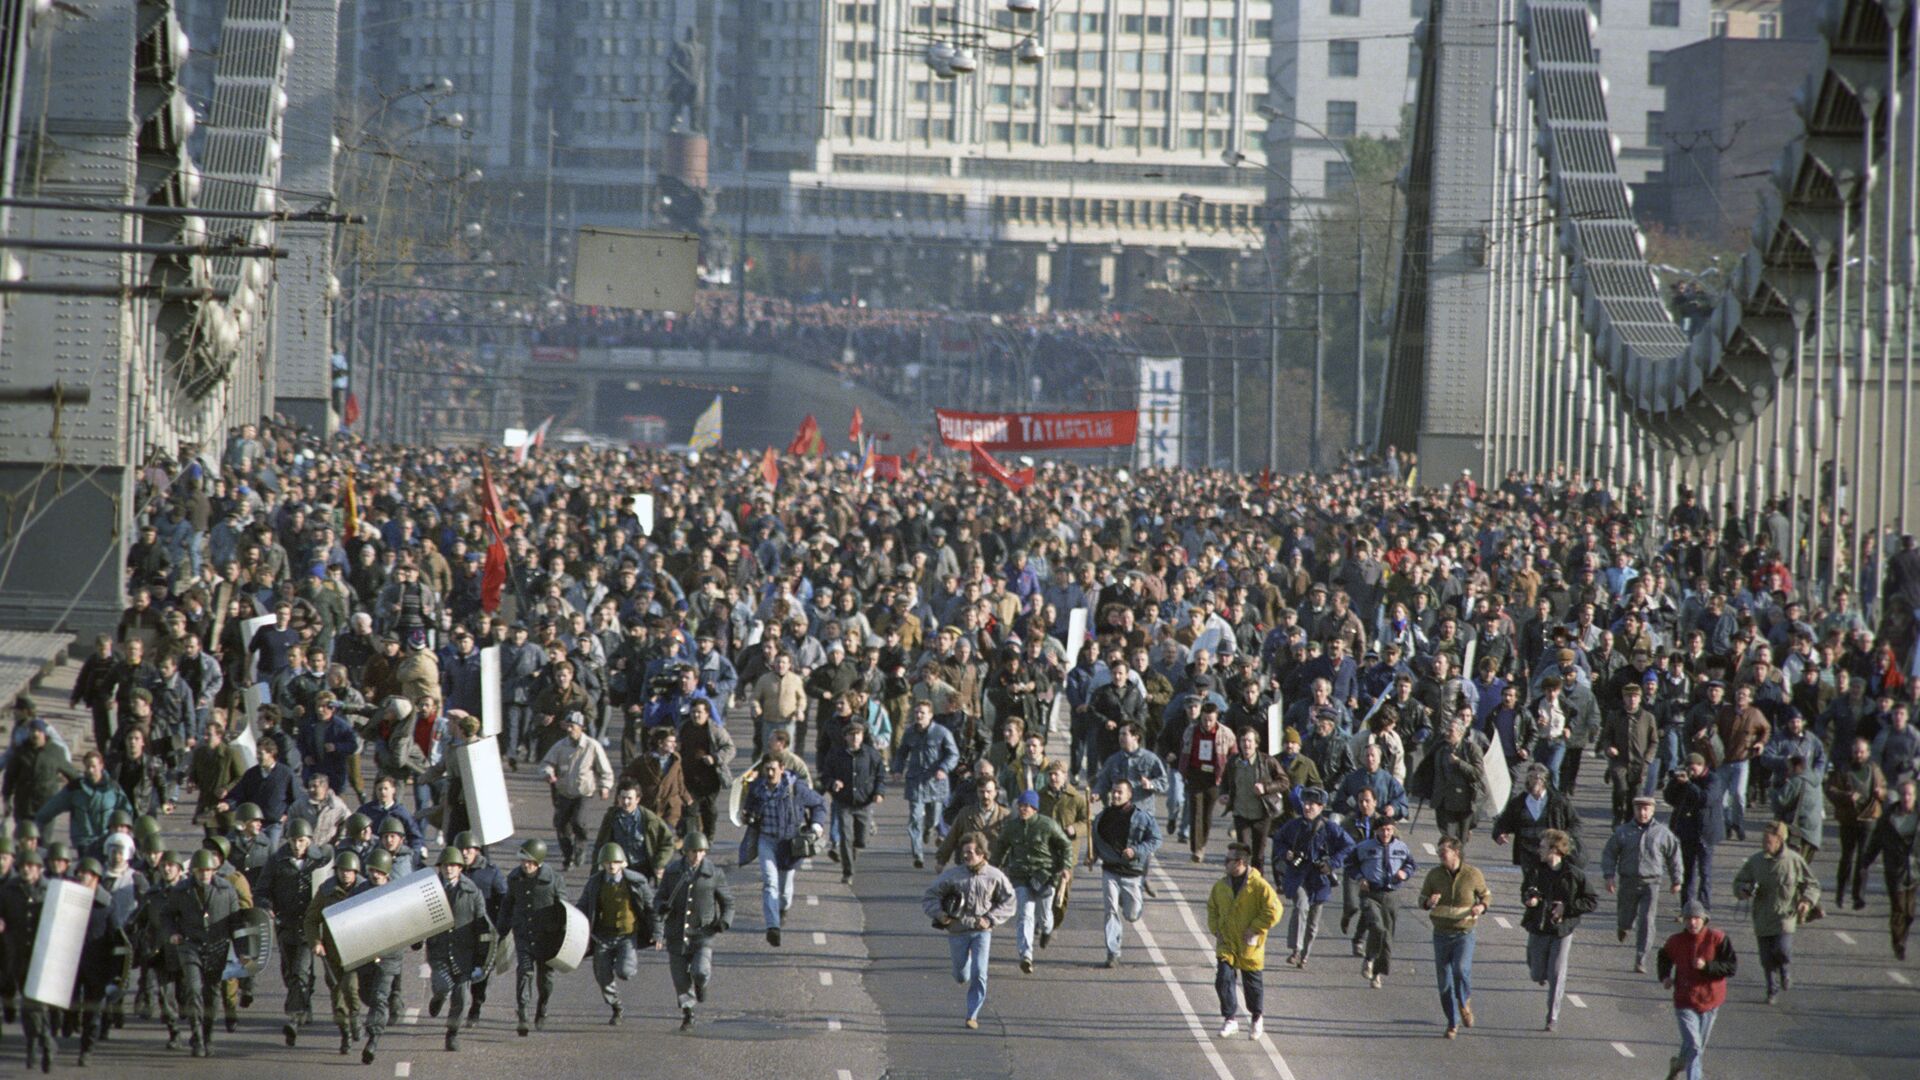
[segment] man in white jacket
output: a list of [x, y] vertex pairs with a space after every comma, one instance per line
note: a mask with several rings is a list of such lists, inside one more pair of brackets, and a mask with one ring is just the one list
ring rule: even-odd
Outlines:
[[1007, 921], [1015, 913], [1015, 892], [1007, 876], [988, 862], [990, 846], [984, 835], [976, 832], [961, 838], [957, 863], [941, 873], [923, 895], [923, 909], [936, 928], [947, 932], [955, 982], [967, 984], [967, 1029], [979, 1028], [978, 1016], [986, 999], [992, 928]]
[[549, 749], [541, 764], [552, 794], [555, 827], [563, 858], [563, 871], [572, 869], [581, 855], [581, 846], [591, 838], [586, 823], [586, 802], [589, 797], [609, 798], [615, 778], [609, 760], [599, 740], [585, 737], [585, 716], [574, 710], [562, 718], [567, 734]]

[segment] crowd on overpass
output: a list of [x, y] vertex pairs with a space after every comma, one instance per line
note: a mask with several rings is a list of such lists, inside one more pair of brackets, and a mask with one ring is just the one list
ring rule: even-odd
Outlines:
[[[57, 1036], [77, 1034], [80, 1061], [110, 1034], [212, 1052], [218, 1030], [272, 1012], [294, 1054], [317, 1019], [372, 1062], [397, 1001], [394, 957], [342, 973], [320, 947], [320, 914], [367, 885], [433, 866], [460, 921], [426, 945], [448, 1050], [507, 994], [483, 959], [494, 935], [515, 932], [514, 1030], [527, 1038], [547, 1027], [546, 914], [565, 899], [591, 914], [595, 978], [615, 1020], [639, 950], [664, 941], [684, 1027], [718, 991], [713, 946], [738, 917], [735, 889], [757, 891], [766, 948], [780, 948], [797, 868], [814, 852], [849, 880], [904, 823], [909, 857], [927, 872], [926, 913], [949, 940], [970, 1028], [985, 1003], [995, 927], [1012, 923], [1014, 962], [1031, 972], [1070, 905], [1102, 924], [1107, 967], [1123, 965], [1157, 860], [1226, 858], [1205, 917], [1217, 940], [1223, 1037], [1300, 1003], [1291, 993], [1347, 963], [1376, 987], [1393, 978], [1400, 916], [1429, 922], [1445, 1036], [1471, 1029], [1475, 923], [1491, 909], [1516, 915], [1553, 1032], [1584, 916], [1609, 902], [1612, 927], [1672, 990], [1681, 1044], [1673, 1074], [1695, 1076], [1728, 979], [1789, 993], [1794, 930], [1826, 904], [1883, 905], [1892, 953], [1903, 960], [1915, 899], [1919, 549], [1896, 540], [1871, 611], [1845, 588], [1810, 588], [1786, 572], [1774, 529], [1719, 515], [1689, 494], [1656, 515], [1642, 493], [1572, 473], [1417, 485], [1407, 457], [1315, 477], [1044, 465], [1021, 492], [969, 474], [964, 456], [921, 461], [882, 481], [834, 459], [540, 450], [518, 465], [493, 452], [376, 445], [248, 425], [215, 458], [156, 464], [142, 476], [125, 615], [83, 667], [72, 698], [92, 722], [66, 736], [17, 705], [3, 780], [13, 834], [0, 853], [0, 945], [31, 1062], [50, 1063]], [[451, 751], [481, 736], [480, 648], [501, 647], [505, 760], [550, 780], [554, 826], [489, 849], [465, 833], [473, 814]], [[49, 878], [97, 887], [73, 1009], [56, 1013], [20, 995]], [[252, 976], [224, 982], [227, 946], [251, 907], [276, 924], [285, 1001], [255, 1001]], [[1711, 886], [1716, 848], [1752, 832], [1763, 841], [1734, 876], [1745, 912]], [[1417, 805], [1429, 806], [1447, 836], [1432, 866], [1395, 834]], [[712, 844], [736, 788], [746, 829], [734, 858]], [[1570, 798], [1582, 786], [1608, 789], [1611, 819], [1582, 820]], [[1512, 859], [1519, 891], [1490, 891], [1475, 864]], [[1268, 987], [1270, 932], [1303, 977]], [[1337, 903], [1339, 948], [1325, 956], [1322, 910]], [[261, 683], [268, 703], [248, 717], [244, 691]], [[1685, 924], [1660, 921], [1660, 896], [1681, 906]]]

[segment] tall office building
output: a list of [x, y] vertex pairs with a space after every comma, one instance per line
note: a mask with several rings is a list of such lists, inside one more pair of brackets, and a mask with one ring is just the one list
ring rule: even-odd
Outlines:
[[[483, 5], [427, 0], [391, 5], [351, 0], [341, 22], [356, 41], [343, 55], [341, 75], [367, 117], [389, 96], [445, 77], [456, 89], [438, 108], [463, 113], [463, 133], [431, 128], [409, 138], [486, 170], [492, 206], [511, 198], [514, 221], [544, 218], [550, 182], [554, 217], [562, 223], [657, 224], [662, 216], [658, 181], [668, 144], [668, 57], [690, 29], [707, 75], [698, 126], [709, 136], [708, 181], [720, 194], [715, 220], [730, 233], [744, 233], [755, 258], [824, 290], [887, 289], [886, 300], [1033, 308], [1125, 302], [1150, 280], [1184, 272], [1227, 279], [1235, 265], [1259, 262], [1268, 183], [1260, 168], [1274, 14], [1269, 0], [1063, 0], [1042, 4], [985, 0], [511, 0]], [[957, 49], [973, 69], [948, 78], [927, 63], [929, 50]], [[1244, 151], [1254, 159], [1236, 169], [1222, 155]]]

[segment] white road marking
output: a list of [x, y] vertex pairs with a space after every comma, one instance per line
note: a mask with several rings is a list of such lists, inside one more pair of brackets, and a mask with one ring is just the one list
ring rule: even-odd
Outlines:
[[1630, 1059], [1636, 1056], [1632, 1049], [1624, 1043], [1618, 1042], [1612, 1042], [1611, 1045], [1614, 1050], [1622, 1056]]
[[1187, 997], [1183, 988], [1169, 966], [1143, 916], [1142, 920], [1133, 924], [1184, 1019], [1192, 1036], [1200, 1045], [1204, 1054], [1220, 1080], [1235, 1080], [1234, 1076], [1213, 1043], [1212, 1039]]
[[842, 1028], [842, 1024], [840, 1020], [836, 1018], [829, 1018], [827, 1022], [827, 1028], [829, 1032], [839, 1032]]
[[829, 971], [820, 971], [819, 976], [820, 982], [822, 986], [831, 986], [833, 983], [832, 973]]
[[407, 1007], [404, 1011], [404, 1022], [410, 1025], [419, 1023], [421, 1011], [420, 1007]]
[[395, 1066], [394, 1077], [405, 1078], [410, 1076], [411, 1068], [410, 1062], [398, 1062]]
[[1437, 849], [1433, 843], [1423, 843], [1423, 848], [1429, 856], [1437, 856]]
[[800, 868], [803, 870], [813, 870], [813, 859], [809, 858], [801, 861]]
[[[1153, 870], [1163, 885], [1167, 889], [1189, 932], [1201, 950], [1209, 956], [1213, 956], [1213, 943], [1202, 930], [1177, 882], [1158, 866]], [[1296, 1080], [1285, 1060], [1268, 1036], [1263, 1033], [1257, 1041], [1268, 1058], [1278, 1076], [1285, 1080]], [[1146, 930], [1144, 921], [1139, 926], [1144, 935]]]
[[1843, 931], [1836, 931], [1835, 936], [1843, 943], [1852, 947], [1857, 944], [1856, 939], [1848, 933]]
[[1890, 971], [1887, 972], [1890, 979], [1902, 986], [1908, 986], [1912, 985], [1908, 977], [1899, 971]]
[[839, 1069], [837, 1073], [837, 1080], [853, 1080], [853, 1075], [850, 1069]]
[[1583, 999], [1578, 994], [1567, 994], [1566, 997], [1569, 1002], [1577, 1008], [1585, 1009], [1587, 1006]]
[[826, 936], [824, 932], [816, 931], [812, 933], [813, 944], [822, 945], [826, 944]]
[[426, 963], [421, 963], [418, 967], [417, 972], [419, 977], [423, 979], [430, 979], [432, 972], [430, 964]]
[[1495, 921], [1502, 929], [1511, 930], [1512, 926], [1508, 919], [1503, 916], [1495, 915]]
[[810, 894], [806, 896], [805, 901], [807, 906], [819, 906], [819, 896]]

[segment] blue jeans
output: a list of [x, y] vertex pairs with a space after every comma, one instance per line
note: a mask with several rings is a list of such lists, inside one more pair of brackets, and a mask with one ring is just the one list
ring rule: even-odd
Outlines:
[[1472, 931], [1454, 933], [1435, 930], [1432, 939], [1435, 968], [1441, 1005], [1449, 1028], [1458, 1027], [1461, 1021], [1461, 1005], [1470, 1001], [1472, 995], [1470, 977], [1476, 939]]
[[1016, 907], [1015, 926], [1017, 956], [1023, 959], [1031, 957], [1033, 953], [1036, 920], [1041, 934], [1050, 934], [1053, 927], [1052, 911], [1055, 889], [1050, 886], [1043, 891], [1037, 892], [1025, 884], [1017, 884], [1015, 888]]
[[992, 937], [991, 929], [948, 934], [954, 982], [966, 984], [967, 1019], [975, 1019], [982, 1009], [987, 995], [989, 959]]
[[1103, 870], [1103, 891], [1106, 915], [1105, 926], [1105, 943], [1108, 954], [1116, 957], [1121, 953], [1123, 922], [1135, 922], [1140, 919], [1144, 901], [1143, 889], [1144, 877], [1125, 877]]
[[1550, 784], [1557, 790], [1561, 787], [1560, 773], [1567, 751], [1566, 741], [1552, 742], [1543, 740], [1536, 743], [1531, 752], [1535, 762], [1545, 767], [1548, 771]]
[[757, 854], [762, 879], [763, 923], [769, 929], [780, 927], [782, 912], [792, 904], [795, 870], [780, 870], [778, 856], [781, 840], [764, 836], [759, 837]]
[[1681, 761], [1681, 726], [1674, 725], [1667, 728], [1660, 736], [1655, 764], [1647, 769], [1642, 794], [1656, 794], [1672, 770], [1678, 768]]
[[1701, 1080], [1704, 1076], [1703, 1060], [1705, 1051], [1717, 1014], [1717, 1009], [1701, 1012], [1686, 1008], [1676, 1008], [1675, 1012], [1680, 1034], [1680, 1052], [1678, 1056], [1683, 1076], [1688, 1080]]
[[1187, 802], [1183, 775], [1176, 770], [1169, 770], [1169, 785], [1167, 789], [1168, 814], [1167, 818], [1169, 834], [1185, 834], [1189, 832], [1190, 822], [1184, 817]]
[[910, 852], [915, 861], [924, 858], [924, 834], [927, 826], [939, 822], [942, 805], [941, 800], [913, 800], [908, 804], [908, 827]]
[[1726, 819], [1728, 828], [1744, 837], [1745, 833], [1745, 809], [1750, 761], [1724, 763], [1717, 771], [1725, 783]]

